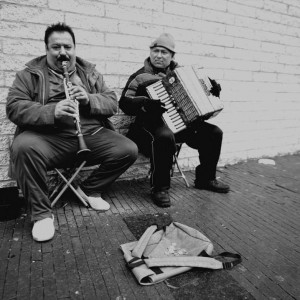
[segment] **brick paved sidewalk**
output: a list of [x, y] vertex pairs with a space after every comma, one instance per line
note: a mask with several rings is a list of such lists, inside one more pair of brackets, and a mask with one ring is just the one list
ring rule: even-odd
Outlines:
[[[0, 223], [0, 299], [178, 299], [300, 299], [299, 269], [300, 261], [299, 219], [300, 197], [300, 155], [294, 155], [274, 158], [276, 165], [259, 164], [257, 160], [250, 161], [223, 168], [217, 173], [224, 181], [230, 184], [232, 191], [228, 194], [220, 194], [188, 188], [180, 178], [173, 178], [171, 191], [172, 205], [169, 209], [161, 209], [152, 204], [149, 195], [147, 180], [116, 182], [104, 196], [112, 206], [111, 211], [102, 214], [83, 207], [70, 194], [67, 202], [61, 201], [55, 209], [56, 224], [56, 236], [51, 242], [37, 243], [31, 239], [31, 225], [26, 211], [17, 219]], [[239, 252], [243, 258], [243, 263], [228, 271], [194, 272], [187, 273], [185, 279], [145, 287], [139, 286], [125, 265], [119, 245], [137, 239], [124, 220], [128, 218], [159, 214], [168, 214], [175, 220], [200, 230], [212, 240], [216, 252], [226, 251]], [[195, 175], [191, 172], [186, 172], [191, 184]]]

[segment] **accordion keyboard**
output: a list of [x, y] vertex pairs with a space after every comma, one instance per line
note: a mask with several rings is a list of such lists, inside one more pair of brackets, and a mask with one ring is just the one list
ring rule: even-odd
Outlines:
[[146, 88], [149, 94], [152, 99], [157, 99], [161, 100], [161, 102], [165, 104], [165, 108], [168, 110], [163, 114], [163, 118], [165, 122], [174, 134], [186, 128], [185, 122], [178, 111], [177, 105], [175, 101], [173, 100], [171, 95], [169, 95], [162, 83], [163, 82], [159, 81]]

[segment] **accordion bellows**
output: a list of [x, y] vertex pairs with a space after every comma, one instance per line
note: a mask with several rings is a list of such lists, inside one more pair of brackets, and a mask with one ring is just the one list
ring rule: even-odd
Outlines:
[[161, 80], [147, 87], [147, 92], [152, 99], [159, 99], [164, 103], [167, 110], [163, 115], [163, 119], [172, 131], [174, 133], [182, 131], [199, 118], [205, 120], [215, 116], [223, 110], [224, 106], [220, 99], [212, 95], [210, 91], [212, 87], [209, 78], [203, 74], [202, 70], [198, 69], [194, 66], [186, 66], [177, 68]]

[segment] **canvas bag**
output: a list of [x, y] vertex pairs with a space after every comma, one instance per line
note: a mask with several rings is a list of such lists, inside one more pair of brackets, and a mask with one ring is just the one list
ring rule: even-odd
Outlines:
[[[224, 252], [214, 257], [210, 257], [213, 251], [213, 245], [211, 241], [199, 231], [178, 222], [173, 222], [162, 230], [157, 230], [157, 225], [152, 225], [147, 229], [139, 240], [121, 245], [127, 265], [132, 271], [138, 282], [142, 285], [151, 285], [187, 271], [194, 267], [198, 267], [212, 269], [229, 269], [241, 262], [241, 255], [232, 253]], [[222, 262], [214, 258], [218, 256], [231, 260], [228, 262]]]

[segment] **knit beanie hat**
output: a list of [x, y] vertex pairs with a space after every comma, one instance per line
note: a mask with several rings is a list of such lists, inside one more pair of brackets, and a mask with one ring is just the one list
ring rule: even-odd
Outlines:
[[172, 35], [168, 33], [163, 33], [156, 39], [151, 43], [150, 47], [151, 49], [155, 47], [163, 47], [174, 53], [175, 53], [175, 43], [174, 39]]

